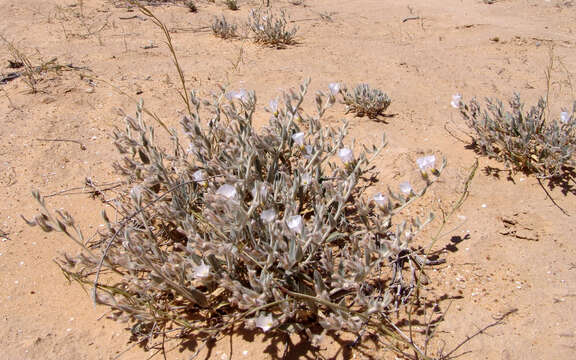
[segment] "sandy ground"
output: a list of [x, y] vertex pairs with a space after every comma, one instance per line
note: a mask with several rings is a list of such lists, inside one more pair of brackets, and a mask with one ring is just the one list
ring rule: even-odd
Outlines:
[[[214, 37], [208, 29], [214, 15], [224, 14], [240, 23], [246, 20], [249, 9], [260, 3], [240, 0], [240, 11], [232, 12], [220, 2], [198, 2], [199, 13], [192, 14], [180, 3], [152, 7], [170, 29], [188, 84], [206, 96], [220, 84], [256, 90], [263, 106], [269, 99], [311, 77], [311, 90], [325, 89], [330, 82], [338, 81], [353, 85], [364, 81], [387, 92], [394, 99], [389, 112], [396, 115], [386, 123], [345, 116], [352, 121], [352, 134], [359, 143], [373, 144], [385, 131], [390, 144], [378, 161], [384, 183], [396, 184], [414, 170], [414, 157], [433, 151], [446, 155], [449, 165], [441, 181], [417, 207], [436, 211], [456, 198], [476, 155], [444, 129], [463, 130], [462, 120], [449, 103], [452, 95], [505, 98], [518, 91], [530, 104], [546, 93], [546, 74], [552, 59], [550, 93], [552, 114], [571, 104], [576, 58], [576, 7], [573, 1], [545, 0], [495, 0], [492, 5], [480, 0], [408, 1], [360, 0], [350, 1], [304, 0], [301, 4], [272, 0], [274, 8], [285, 8], [298, 29], [299, 44], [282, 50], [261, 47], [247, 40], [226, 41]], [[38, 209], [29, 192], [36, 188], [46, 195], [76, 187], [81, 191], [85, 177], [99, 183], [117, 180], [110, 163], [117, 158], [110, 135], [114, 126], [123, 127], [120, 109], [133, 114], [136, 104], [113, 87], [136, 99], [140, 99], [170, 125], [176, 127], [183, 110], [177, 94], [178, 78], [159, 30], [141, 14], [111, 1], [0, 0], [0, 34], [30, 58], [34, 67], [57, 57], [56, 63], [78, 67], [38, 74], [37, 94], [31, 94], [23, 78], [0, 85], [0, 231], [0, 359], [145, 359], [155, 354], [130, 345], [128, 326], [105, 319], [105, 308], [95, 308], [81, 286], [68, 283], [52, 259], [66, 251], [76, 251], [74, 245], [62, 237], [26, 227], [19, 214], [33, 215]], [[432, 341], [435, 349], [450, 349], [510, 311], [517, 311], [465, 343], [455, 354], [464, 353], [462, 359], [571, 359], [576, 355], [576, 191], [574, 187], [548, 189], [550, 195], [569, 216], [554, 205], [534, 177], [516, 174], [511, 182], [501, 170], [498, 178], [485, 172], [487, 166], [503, 169], [502, 165], [482, 157], [468, 199], [435, 247], [448, 262], [432, 272], [433, 300], [446, 315]], [[267, 359], [283, 354], [282, 346], [261, 337], [243, 339], [238, 336], [221, 342], [210, 352], [202, 350], [198, 358], [229, 359]], [[99, 229], [101, 204], [82, 193], [49, 197], [50, 207], [70, 210], [88, 235]], [[383, 358], [381, 354], [366, 355], [327, 339], [322, 345], [324, 356], [338, 358]], [[0, 74], [9, 74], [8, 60], [13, 58], [3, 42], [0, 54]], [[287, 358], [316, 358], [304, 345], [289, 350]], [[192, 359], [193, 349], [178, 349], [168, 352], [169, 359]], [[345, 115], [340, 107], [329, 113], [328, 122], [335, 122]], [[84, 144], [47, 141], [38, 139], [74, 139]]]

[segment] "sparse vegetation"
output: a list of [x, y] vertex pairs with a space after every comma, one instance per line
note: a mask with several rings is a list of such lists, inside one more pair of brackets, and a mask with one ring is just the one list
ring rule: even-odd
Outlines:
[[195, 13], [199, 10], [198, 9], [195, 3], [191, 0], [190, 0], [186, 2], [186, 7], [188, 8], [190, 12]]
[[237, 0], [225, 0], [225, 5], [226, 3], [227, 8], [234, 11], [239, 10], [239, 6], [238, 5]]
[[237, 25], [228, 22], [228, 21], [223, 14], [220, 18], [215, 17], [211, 27], [213, 34], [220, 38], [227, 39], [237, 37]]
[[[17, 47], [8, 63], [12, 73], [24, 77], [28, 68], [47, 104], [57, 97], [63, 103], [45, 108], [61, 112], [65, 104], [76, 113], [78, 104], [86, 104], [86, 116], [39, 117], [39, 122], [25, 124], [44, 135], [35, 138], [34, 151], [58, 151], [58, 158], [32, 173], [45, 183], [62, 180], [45, 187], [57, 191], [44, 197], [34, 191], [41, 212], [26, 222], [47, 232], [60, 232], [80, 247], [56, 260], [65, 276], [90, 290], [95, 302], [108, 310], [106, 316], [129, 325], [132, 344], [162, 351], [170, 339], [182, 345], [182, 356], [220, 357], [222, 343], [211, 345], [228, 335], [266, 333], [254, 359], [284, 351], [282, 358], [322, 358], [340, 346], [335, 356], [383, 357], [382, 352], [392, 350], [398, 358], [419, 360], [458, 358], [469, 351], [461, 346], [528, 304], [511, 301], [496, 306], [503, 291], [509, 299], [530, 298], [542, 283], [555, 281], [548, 272], [538, 281], [522, 276], [522, 261], [535, 259], [528, 251], [503, 276], [493, 276], [505, 257], [474, 251], [477, 244], [487, 239], [497, 244], [500, 235], [514, 237], [514, 242], [544, 240], [548, 234], [537, 230], [543, 223], [555, 237], [563, 223], [549, 223], [549, 217], [523, 223], [532, 217], [530, 208], [542, 204], [532, 198], [522, 206], [500, 206], [509, 200], [479, 201], [486, 188], [477, 188], [475, 204], [490, 211], [465, 208], [459, 211], [478, 166], [477, 158], [454, 207], [447, 207], [460, 190], [452, 183], [462, 178], [464, 169], [456, 165], [436, 193], [421, 199], [443, 174], [445, 160], [425, 146], [438, 146], [450, 149], [450, 142], [424, 143], [441, 133], [419, 119], [430, 111], [419, 102], [407, 110], [418, 134], [402, 131], [403, 153], [387, 162], [385, 137], [378, 145], [358, 144], [348, 138], [348, 121], [339, 126], [332, 107], [374, 120], [386, 116], [391, 100], [383, 91], [363, 83], [349, 89], [339, 82], [310, 98], [308, 81], [267, 103], [266, 114], [257, 106], [256, 93], [229, 85], [267, 81], [266, 95], [278, 88], [287, 89], [286, 82], [301, 75], [293, 74], [282, 53], [290, 59], [303, 53], [312, 60], [332, 51], [318, 51], [320, 47], [279, 51], [253, 48], [253, 44], [228, 42], [225, 53], [196, 51], [189, 33], [205, 32], [207, 26], [172, 17], [175, 9], [162, 9], [158, 18], [136, 0], [127, 0], [142, 10], [87, 8], [85, 20], [69, 25], [66, 37], [80, 47], [80, 41], [105, 30], [107, 25], [97, 28], [83, 26], [92, 21], [91, 12], [108, 11], [111, 27], [122, 34], [127, 53], [127, 39], [158, 39], [142, 30], [152, 22], [163, 31], [181, 83], [176, 85], [163, 60], [142, 67], [143, 51], [120, 54], [118, 43], [123, 39], [105, 31], [112, 48], [98, 58], [118, 60], [111, 74], [94, 74], [93, 80], [106, 76], [113, 86], [132, 95], [135, 83], [147, 79], [146, 96], [154, 88], [157, 97], [176, 87], [187, 111], [173, 105], [173, 98], [161, 102], [182, 120], [180, 130], [140, 104], [133, 116], [125, 116], [125, 128], [113, 131], [114, 143], [122, 159], [112, 165], [121, 178], [112, 187], [95, 185], [88, 177], [85, 186], [61, 191], [67, 179], [58, 176], [87, 169], [106, 177], [111, 175], [74, 154], [76, 148], [101, 150], [101, 132], [96, 126], [110, 123], [100, 117], [118, 102], [101, 104], [105, 92], [82, 91], [72, 76], [50, 85], [46, 70], [80, 69], [71, 65], [58, 65], [55, 58], [48, 62], [18, 58]], [[451, 100], [474, 132], [472, 136], [475, 150], [505, 163], [512, 170], [535, 174], [540, 178], [558, 178], [570, 172], [569, 182], [560, 184], [565, 195], [573, 194], [576, 103], [551, 118], [547, 98], [525, 111], [518, 95], [505, 107], [498, 99], [464, 104], [459, 94]], [[239, 24], [242, 38], [249, 36], [262, 45], [281, 48], [295, 43], [296, 27], [290, 28], [284, 12], [272, 13], [270, 10], [251, 10], [249, 24]], [[102, 225], [90, 224], [95, 233], [84, 235], [72, 215], [63, 210], [51, 210], [50, 197], [92, 191], [106, 205]], [[428, 345], [440, 328], [452, 333], [461, 316], [477, 305], [484, 308], [482, 316], [496, 321], [470, 334], [467, 328], [479, 318], [473, 317], [455, 328], [466, 331], [465, 341]], [[344, 34], [381, 37], [383, 28], [355, 28], [355, 16], [367, 15], [338, 5], [338, 25], [343, 27], [325, 41]], [[316, 29], [325, 37], [334, 13], [311, 5], [297, 12], [308, 35]], [[19, 83], [0, 88], [6, 99], [4, 105], [23, 109], [10, 113], [9, 125], [39, 113], [28, 110], [28, 98], [16, 93], [13, 104], [8, 91], [21, 92]], [[372, 70], [338, 63], [319, 70], [319, 77], [334, 76], [343, 79]], [[237, 26], [223, 16], [216, 17], [210, 27], [215, 37], [237, 38]], [[8, 289], [23, 298], [45, 288], [31, 281], [7, 278]], [[24, 140], [31, 132], [7, 133], [10, 142], [25, 144], [6, 155], [17, 160], [34, 153]], [[402, 35], [388, 38], [394, 46], [422, 38], [413, 23], [403, 25]], [[419, 76], [406, 75], [401, 78], [415, 81], [432, 70], [448, 74], [437, 65], [446, 62], [446, 55], [417, 67]], [[354, 131], [364, 140], [386, 127], [356, 119]], [[549, 96], [565, 95], [570, 81], [552, 82], [547, 74]], [[434, 217], [421, 208], [437, 207], [441, 222], [432, 233], [420, 232]], [[1, 185], [13, 186], [22, 174], [7, 161], [2, 165], [13, 172], [0, 179]], [[21, 258], [11, 257], [8, 273], [29, 275]], [[186, 65], [186, 77], [174, 49], [181, 49], [195, 58]], [[438, 327], [453, 300], [457, 311], [445, 328]], [[220, 12], [239, 9], [236, 0], [209, 7]], [[45, 333], [22, 330], [39, 336], [34, 353], [57, 341], [43, 341]], [[22, 232], [6, 220], [2, 240]], [[198, 11], [193, 0], [180, 2], [177, 11]], [[102, 69], [101, 63], [65, 56], [66, 61], [75, 61]], [[458, 261], [433, 272], [430, 267], [449, 259]], [[153, 118], [167, 133], [158, 134], [148, 122]], [[389, 63], [405, 66], [406, 51]], [[458, 31], [482, 22], [452, 24]], [[85, 322], [59, 333], [80, 330], [86, 334]], [[391, 181], [377, 186], [379, 170]], [[568, 264], [557, 276], [563, 278], [576, 265]], [[226, 81], [219, 91], [210, 91], [215, 81]], [[324, 336], [335, 337], [332, 345], [319, 344]], [[374, 13], [359, 26], [380, 21]], [[29, 183], [24, 181], [8, 190], [16, 193]], [[15, 317], [6, 329], [15, 329], [21, 317]], [[41, 48], [49, 52], [61, 46], [60, 42]], [[230, 355], [239, 353], [237, 343], [230, 343]], [[292, 334], [301, 336], [301, 344], [291, 344]], [[520, 319], [501, 331], [503, 334], [523, 321]], [[187, 81], [199, 87], [199, 92], [188, 90]], [[362, 51], [358, 46], [334, 55]], [[553, 302], [551, 296], [529, 307]], [[269, 69], [266, 54], [276, 53]], [[2, 253], [20, 254], [3, 245]], [[398, 95], [410, 100], [410, 88]], [[25, 241], [20, 250], [26, 256], [29, 249]], [[504, 356], [501, 347], [495, 347], [495, 356]], [[408, 167], [399, 164], [404, 158], [411, 158]], [[0, 77], [0, 85], [16, 78]], [[37, 314], [21, 318], [29, 324]], [[77, 1], [84, 20], [83, 1]], [[476, 305], [454, 299], [472, 299]], [[91, 129], [82, 131], [87, 118]], [[171, 41], [187, 38], [185, 45]], [[302, 1], [288, 0], [293, 5], [303, 5]], [[222, 45], [219, 39], [201, 38]], [[434, 54], [434, 47], [419, 53]], [[541, 254], [545, 241], [536, 244]], [[425, 19], [417, 15], [403, 20]], [[173, 19], [165, 25], [159, 18]], [[447, 221], [457, 216], [458, 224]], [[446, 237], [446, 244], [434, 244]]]
[[12, 58], [11, 63], [18, 65], [18, 68], [22, 68], [21, 74], [24, 81], [32, 93], [36, 93], [38, 80], [36, 74], [36, 69], [32, 64], [30, 58], [23, 52], [12, 42], [7, 39], [2, 35], [0, 35], [0, 41], [1, 39], [7, 48], [8, 52]]
[[576, 102], [570, 111], [565, 109], [557, 119], [547, 119], [546, 102], [543, 98], [526, 112], [520, 97], [517, 93], [509, 102], [508, 110], [500, 100], [486, 99], [486, 109], [481, 106], [479, 102], [474, 99], [467, 104], [459, 103], [459, 109], [468, 126], [474, 131], [472, 135], [473, 145], [481, 153], [501, 161], [513, 170], [534, 173], [543, 178], [552, 178], [562, 176], [567, 167], [574, 167], [576, 163], [574, 158], [576, 149], [576, 120], [574, 114], [576, 110]]
[[41, 91], [38, 87], [45, 74], [49, 72], [59, 74], [63, 71], [77, 71], [88, 70], [87, 68], [75, 66], [71, 64], [63, 65], [59, 63], [57, 58], [55, 57], [47, 61], [41, 59], [37, 60], [40, 65], [34, 66], [31, 59], [11, 41], [7, 40], [4, 36], [0, 35], [0, 40], [2, 40], [7, 48], [12, 58], [8, 60], [8, 67], [17, 71], [9, 73], [5, 76], [0, 76], [0, 85], [19, 78], [22, 79], [28, 88], [30, 93], [36, 93]]
[[348, 112], [352, 112], [361, 117], [366, 116], [372, 119], [374, 119], [384, 114], [391, 102], [391, 100], [387, 94], [376, 88], [372, 88], [366, 84], [359, 84], [354, 88], [353, 92], [349, 92], [346, 88], [341, 89], [340, 92], [341, 93]]
[[296, 43], [295, 37], [297, 30], [297, 26], [289, 29], [286, 14], [283, 10], [279, 13], [275, 13], [269, 10], [260, 10], [252, 9], [250, 12], [248, 24], [255, 37], [256, 42], [269, 46], [278, 48], [282, 48]]

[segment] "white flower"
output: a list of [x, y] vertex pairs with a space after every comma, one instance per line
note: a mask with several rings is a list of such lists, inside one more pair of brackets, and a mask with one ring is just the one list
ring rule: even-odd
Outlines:
[[329, 87], [331, 94], [335, 96], [336, 95], [339, 93], [341, 87], [340, 83], [331, 83], [330, 82]]
[[235, 197], [237, 192], [235, 187], [233, 185], [227, 184], [223, 184], [225, 185], [220, 186], [216, 192], [216, 194], [221, 195], [227, 198], [227, 199], [231, 199]]
[[435, 161], [435, 156], [433, 155], [428, 155], [430, 156], [426, 156], [419, 158], [416, 160], [417, 164], [422, 172], [426, 172], [429, 169], [434, 169]]
[[278, 114], [278, 100], [276, 99], [274, 99], [269, 102], [269, 107], [272, 112], [276, 115]]
[[352, 150], [351, 150], [347, 148], [343, 148], [338, 151], [338, 155], [343, 163], [346, 164], [347, 164], [353, 161], [354, 157]]
[[305, 147], [306, 155], [305, 153], [304, 158], [309, 159], [311, 158], [313, 154], [314, 148], [312, 145], [306, 145]]
[[201, 185], [205, 185], [206, 183], [206, 176], [205, 178], [206, 173], [202, 170], [198, 170], [192, 174], [192, 176], [193, 180]]
[[268, 189], [265, 183], [258, 183], [260, 184], [255, 184], [251, 192], [253, 199], [255, 199], [259, 196], [260, 196], [260, 200], [262, 200], [266, 197], [268, 193]]
[[410, 194], [412, 192], [412, 188], [409, 182], [407, 181], [406, 181], [399, 184], [399, 187], [402, 192], [406, 194]]
[[255, 320], [255, 325], [260, 328], [265, 332], [269, 331], [274, 325], [274, 319], [271, 314], [265, 315], [267, 316], [262, 315], [258, 316]]
[[247, 101], [248, 99], [248, 93], [245, 89], [241, 89], [237, 91], [230, 91], [230, 92], [226, 94], [226, 96], [229, 100], [236, 99], [244, 101]]
[[460, 102], [462, 98], [463, 97], [459, 94], [456, 94], [452, 96], [452, 99], [450, 103], [453, 108], [459, 108], [460, 106]]
[[206, 264], [202, 261], [200, 265], [193, 267], [194, 275], [197, 278], [202, 279], [206, 278], [210, 276], [210, 266]]
[[270, 223], [274, 221], [276, 218], [276, 213], [274, 209], [272, 208], [262, 211], [262, 212], [260, 216], [261, 220], [266, 223]]
[[381, 193], [377, 193], [373, 198], [374, 201], [378, 206], [382, 208], [386, 206], [388, 202], [388, 198]]
[[299, 132], [292, 135], [292, 138], [295, 144], [301, 146], [304, 144], [305, 135], [303, 132]]
[[569, 122], [571, 117], [569, 113], [565, 111], [563, 111], [562, 113], [561, 111], [560, 119], [561, 123], [566, 124]]
[[142, 195], [142, 187], [138, 185], [133, 187], [132, 187], [130, 191], [130, 195], [133, 197], [141, 197]]
[[287, 223], [288, 228], [293, 231], [297, 233], [301, 233], [304, 225], [302, 221], [302, 217], [300, 215], [296, 215], [288, 218]]
[[130, 195], [133, 200], [134, 201], [139, 204], [141, 204], [142, 198], [142, 190], [141, 186], [138, 186], [138, 185], [130, 189]]
[[195, 147], [192, 143], [190, 143], [186, 151], [186, 153], [190, 154], [190, 153], [194, 152], [196, 148]]
[[308, 173], [306, 173], [301, 176], [301, 184], [304, 185], [309, 185], [311, 183], [312, 179], [312, 176]]

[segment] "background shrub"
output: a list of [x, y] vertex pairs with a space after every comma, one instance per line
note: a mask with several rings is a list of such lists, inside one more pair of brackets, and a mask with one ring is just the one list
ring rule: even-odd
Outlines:
[[374, 119], [384, 114], [391, 103], [391, 99], [385, 93], [378, 89], [372, 88], [367, 84], [358, 84], [351, 93], [348, 89], [344, 88], [339, 92], [343, 95], [343, 100], [347, 107], [347, 112], [352, 112], [361, 117], [366, 116], [372, 119]]
[[297, 27], [289, 29], [286, 17], [286, 13], [283, 10], [278, 13], [275, 13], [269, 10], [251, 9], [249, 16], [248, 24], [255, 37], [255, 41], [273, 47], [282, 48], [288, 45], [296, 44], [295, 35], [297, 31]]
[[551, 178], [561, 176], [567, 168], [575, 165], [574, 156], [576, 148], [576, 122], [574, 116], [576, 109], [576, 102], [572, 111], [564, 110], [559, 119], [546, 119], [546, 102], [541, 98], [536, 105], [525, 111], [519, 95], [517, 93], [509, 102], [508, 110], [500, 100], [486, 99], [486, 107], [482, 108], [479, 102], [474, 99], [468, 104], [458, 103], [462, 115], [468, 126], [474, 131], [472, 135], [475, 147], [480, 152], [505, 163], [507, 167], [528, 173], [535, 173], [540, 177], [546, 177]]
[[211, 27], [213, 34], [224, 39], [233, 38], [237, 36], [237, 25], [228, 22], [224, 15], [222, 15], [221, 18], [215, 17]]

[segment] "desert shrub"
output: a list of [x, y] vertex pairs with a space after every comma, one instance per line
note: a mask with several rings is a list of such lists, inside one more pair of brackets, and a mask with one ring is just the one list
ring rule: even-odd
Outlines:
[[575, 164], [574, 156], [576, 149], [576, 120], [574, 114], [576, 110], [576, 102], [571, 112], [564, 110], [559, 119], [546, 119], [546, 103], [542, 98], [526, 112], [520, 97], [517, 93], [509, 102], [509, 109], [506, 109], [501, 100], [486, 99], [486, 108], [484, 108], [474, 99], [467, 104], [456, 102], [467, 125], [473, 130], [473, 146], [481, 153], [505, 163], [509, 168], [527, 173], [534, 173], [541, 177], [552, 178], [561, 176], [568, 166], [572, 168]]
[[195, 13], [199, 10], [198, 9], [195, 3], [191, 0], [187, 1], [186, 1], [185, 5], [189, 10], [190, 12]]
[[221, 18], [215, 17], [213, 22], [211, 26], [212, 32], [217, 36], [226, 39], [233, 38], [237, 36], [237, 25], [228, 22], [223, 14]]
[[237, 0], [225, 0], [225, 5], [226, 3], [227, 8], [234, 11], [239, 10], [239, 6], [238, 5]]
[[351, 93], [345, 87], [340, 90], [341, 93], [348, 112], [354, 113], [360, 117], [366, 116], [372, 119], [376, 118], [384, 114], [391, 102], [391, 100], [387, 94], [376, 88], [372, 88], [367, 84], [358, 84]]
[[248, 24], [255, 37], [255, 41], [273, 47], [282, 48], [288, 45], [296, 44], [295, 35], [297, 31], [297, 27], [293, 27], [292, 29], [288, 29], [288, 25], [285, 12], [283, 11], [275, 13], [269, 10], [261, 10], [251, 9], [249, 16]]
[[[61, 211], [52, 214], [38, 193], [43, 212], [28, 223], [49, 231], [63, 231], [83, 248], [81, 255], [62, 258], [59, 264], [68, 276], [84, 283], [94, 283], [94, 300], [111, 308], [113, 318], [134, 323], [133, 332], [140, 339], [160, 332], [168, 325], [182, 327], [184, 334], [213, 335], [240, 325], [272, 333], [279, 331], [304, 331], [314, 339], [313, 329], [348, 331], [359, 335], [380, 334], [393, 349], [402, 341], [417, 349], [391, 318], [407, 305], [418, 287], [420, 271], [429, 260], [411, 246], [412, 240], [432, 216], [424, 220], [398, 221], [396, 215], [424, 193], [440, 174], [445, 164], [438, 165], [433, 154], [418, 160], [422, 181], [417, 192], [410, 183], [401, 183], [399, 193], [369, 195], [367, 191], [373, 183], [374, 167], [372, 163], [386, 144], [355, 150], [346, 139], [347, 123], [336, 129], [322, 125], [321, 119], [335, 99], [320, 92], [316, 95], [314, 116], [301, 111], [308, 84], [304, 83], [297, 91], [291, 91], [269, 104], [270, 119], [268, 125], [257, 131], [253, 125], [256, 109], [256, 94], [244, 90], [214, 94], [210, 100], [201, 101], [192, 91], [193, 116], [181, 120], [185, 138], [172, 131], [170, 149], [161, 148], [155, 139], [153, 128], [146, 126], [140, 106], [134, 118], [126, 117], [126, 130], [114, 132], [115, 144], [124, 158], [114, 166], [124, 178], [126, 186], [117, 206], [118, 221], [104, 212], [105, 230], [100, 232], [100, 238], [87, 243], [68, 213]], [[211, 113], [207, 123], [202, 125], [200, 113]], [[101, 268], [108, 273], [106, 282], [99, 276]]]

